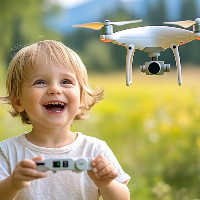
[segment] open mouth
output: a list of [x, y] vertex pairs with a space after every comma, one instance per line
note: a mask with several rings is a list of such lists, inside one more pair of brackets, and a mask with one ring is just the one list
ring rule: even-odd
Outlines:
[[59, 113], [63, 111], [66, 105], [65, 103], [61, 102], [48, 102], [50, 103], [45, 103], [44, 106], [46, 109], [48, 111], [52, 113]]

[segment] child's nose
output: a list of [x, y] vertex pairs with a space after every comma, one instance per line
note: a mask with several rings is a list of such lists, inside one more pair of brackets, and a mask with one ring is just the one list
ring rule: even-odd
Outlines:
[[49, 96], [50, 95], [53, 95], [58, 94], [58, 95], [62, 94], [62, 91], [59, 86], [55, 85], [54, 85], [50, 87], [47, 92]]

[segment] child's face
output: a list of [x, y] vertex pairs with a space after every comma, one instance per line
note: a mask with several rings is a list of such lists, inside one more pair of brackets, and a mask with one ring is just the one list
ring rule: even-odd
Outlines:
[[81, 102], [80, 97], [80, 88], [76, 76], [69, 68], [60, 66], [51, 61], [47, 64], [41, 59], [37, 65], [35, 69], [29, 69], [27, 73], [28, 79], [23, 81], [21, 88], [21, 95], [20, 102], [22, 106], [22, 110], [25, 110], [33, 126], [38, 127], [62, 127], [68, 124], [71, 124], [75, 116], [78, 114]]

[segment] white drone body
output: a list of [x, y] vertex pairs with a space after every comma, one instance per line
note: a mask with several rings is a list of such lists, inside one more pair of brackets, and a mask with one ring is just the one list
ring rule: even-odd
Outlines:
[[185, 29], [166, 26], [150, 26], [133, 28], [120, 31], [113, 33], [113, 29], [112, 25], [116, 25], [120, 26], [125, 24], [141, 22], [143, 20], [138, 20], [122, 22], [110, 22], [109, 20], [105, 20], [102, 24], [97, 22], [88, 24], [76, 25], [74, 26], [77, 27], [89, 28], [97, 30], [102, 28], [102, 33], [100, 36], [100, 40], [104, 42], [111, 42], [118, 45], [125, 46], [127, 50], [126, 63], [126, 85], [129, 86], [132, 82], [132, 63], [135, 49], [139, 49], [140, 51], [147, 52], [152, 61], [144, 63], [146, 64], [141, 67], [141, 71], [146, 73], [148, 75], [160, 75], [170, 71], [170, 65], [166, 64], [162, 61], [158, 61], [158, 57], [160, 56], [160, 52], [170, 48], [172, 49], [176, 62], [178, 77], [178, 83], [180, 86], [182, 82], [181, 73], [181, 65], [179, 53], [178, 48], [179, 46], [194, 40], [200, 40], [200, 18], [198, 18], [194, 21], [164, 22], [167, 24], [173, 24], [181, 26], [185, 28], [189, 27], [193, 24], [193, 32]]

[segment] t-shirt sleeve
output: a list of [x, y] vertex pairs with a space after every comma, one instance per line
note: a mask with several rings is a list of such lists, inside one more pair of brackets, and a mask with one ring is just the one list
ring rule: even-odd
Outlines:
[[106, 143], [107, 142], [103, 142], [102, 149], [103, 147], [103, 153], [102, 153], [106, 158], [112, 162], [119, 174], [117, 178], [115, 179], [119, 182], [122, 183], [128, 180], [129, 181], [131, 177], [126, 173], [123, 170], [116, 157], [112, 151]]
[[9, 175], [10, 177], [10, 169], [9, 165], [10, 166], [8, 161], [6, 157], [6, 151], [4, 147], [3, 143], [0, 143], [0, 181], [1, 181], [8, 177]]

